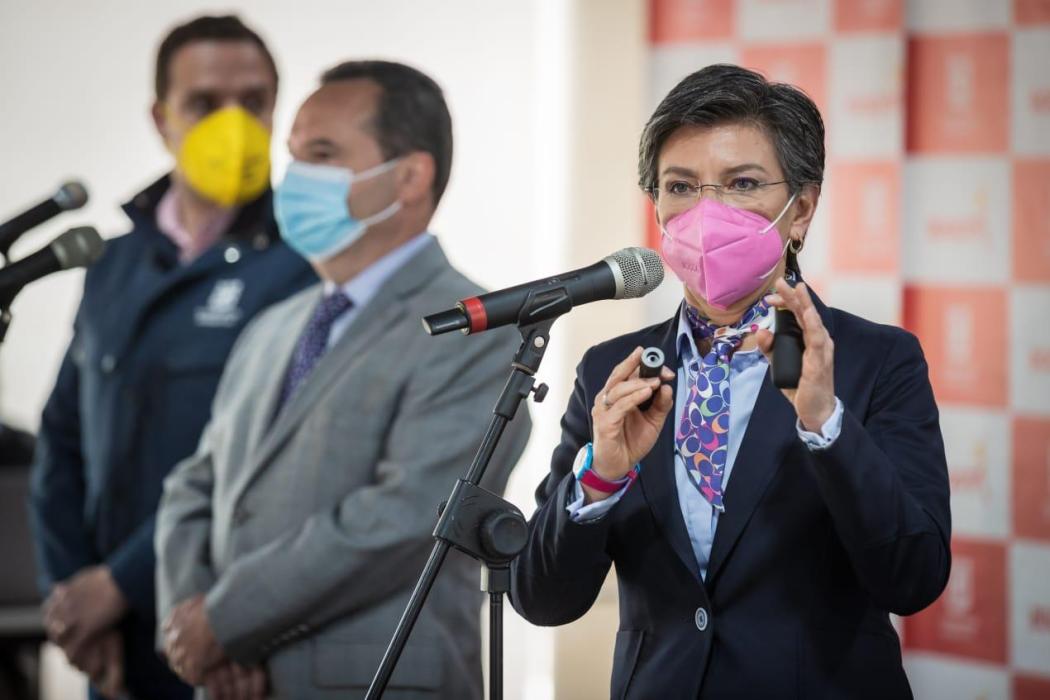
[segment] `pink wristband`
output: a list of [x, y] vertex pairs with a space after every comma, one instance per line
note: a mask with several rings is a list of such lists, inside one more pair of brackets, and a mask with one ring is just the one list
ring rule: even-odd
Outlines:
[[614, 493], [631, 484], [637, 477], [640, 470], [640, 465], [636, 465], [625, 477], [615, 481], [604, 479], [593, 470], [593, 443], [587, 443], [578, 453], [574, 467], [574, 474], [579, 483], [604, 493]]

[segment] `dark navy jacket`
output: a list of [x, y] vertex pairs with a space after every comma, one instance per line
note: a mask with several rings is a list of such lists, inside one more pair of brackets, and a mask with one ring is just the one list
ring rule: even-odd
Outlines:
[[912, 695], [902, 667], [900, 645], [887, 614], [911, 614], [931, 604], [945, 587], [950, 567], [949, 486], [938, 416], [922, 351], [915, 337], [895, 327], [878, 325], [818, 303], [818, 309], [834, 341], [835, 389], [845, 408], [840, 436], [828, 450], [811, 452], [797, 436], [794, 409], [770, 380], [762, 385], [725, 493], [725, 512], [718, 521], [706, 580], [701, 580], [677, 496], [674, 474], [674, 420], [668, 420], [653, 450], [643, 460], [639, 480], [602, 519], [589, 523], [573, 523], [565, 510], [573, 495], [572, 462], [580, 446], [592, 439], [591, 407], [612, 369], [637, 346], [660, 346], [672, 368], [677, 367], [676, 319], [591, 347], [578, 367], [575, 389], [562, 422], [562, 441], [554, 451], [550, 474], [537, 490], [539, 507], [531, 520], [528, 544], [513, 566], [512, 603], [533, 624], [561, 625], [581, 617], [592, 605], [611, 565], [616, 566], [620, 611], [611, 690], [614, 698], [907, 698]]
[[187, 266], [178, 264], [176, 247], [156, 226], [156, 206], [170, 184], [164, 177], [123, 207], [133, 223], [132, 232], [108, 242], [103, 257], [88, 270], [72, 340], [42, 418], [31, 489], [31, 500], [43, 590], [90, 565], [106, 562], [133, 610], [132, 617], [147, 641], [142, 653], [154, 656], [154, 517], [165, 477], [176, 463], [193, 453], [210, 414], [211, 404], [227, 355], [241, 330], [260, 310], [318, 281], [310, 266], [280, 240], [273, 218], [270, 192], [242, 209], [225, 238]]

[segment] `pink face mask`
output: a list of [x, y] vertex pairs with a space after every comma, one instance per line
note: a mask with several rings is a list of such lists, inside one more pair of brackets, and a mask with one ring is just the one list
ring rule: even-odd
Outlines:
[[759, 214], [723, 204], [712, 198], [702, 198], [698, 204], [667, 222], [662, 231], [661, 253], [665, 262], [688, 288], [716, 308], [722, 310], [751, 294], [763, 284], [776, 268], [787, 247], [781, 244], [780, 236], [774, 227], [795, 199], [793, 194], [776, 219], [771, 222]]

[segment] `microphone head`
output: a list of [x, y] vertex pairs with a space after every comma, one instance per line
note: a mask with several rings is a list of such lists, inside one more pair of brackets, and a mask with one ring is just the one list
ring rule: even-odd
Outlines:
[[616, 283], [616, 299], [642, 297], [657, 288], [664, 280], [664, 268], [660, 255], [651, 249], [639, 247], [628, 247], [614, 253], [604, 259], [613, 272]]
[[89, 266], [101, 256], [104, 248], [104, 241], [95, 228], [88, 226], [71, 228], [53, 240], [49, 247], [54, 253], [60, 264], [62, 269], [66, 269]]
[[84, 206], [87, 202], [89, 198], [86, 187], [79, 181], [68, 181], [59, 188], [53, 198], [54, 202], [59, 206], [62, 211], [66, 211], [78, 209]]

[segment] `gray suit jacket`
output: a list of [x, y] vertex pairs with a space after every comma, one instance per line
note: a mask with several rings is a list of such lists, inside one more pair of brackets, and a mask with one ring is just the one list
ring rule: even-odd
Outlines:
[[[274, 696], [285, 698], [350, 698], [363, 696], [430, 549], [437, 507], [471, 462], [521, 337], [510, 327], [474, 337], [452, 334], [430, 339], [421, 328], [420, 317], [481, 290], [451, 267], [435, 240], [392, 275], [274, 419], [276, 403], [289, 358], [322, 290], [318, 285], [267, 310], [246, 329], [230, 357], [214, 403], [212, 417], [195, 455], [179, 464], [167, 480], [157, 520], [158, 612], [161, 621], [179, 601], [206, 592], [206, 614], [229, 657], [245, 664], [266, 663]], [[392, 680], [387, 698], [481, 698], [478, 563], [455, 551], [449, 555]], [[523, 406], [488, 470], [484, 486], [499, 493], [525, 445], [531, 423]]]

